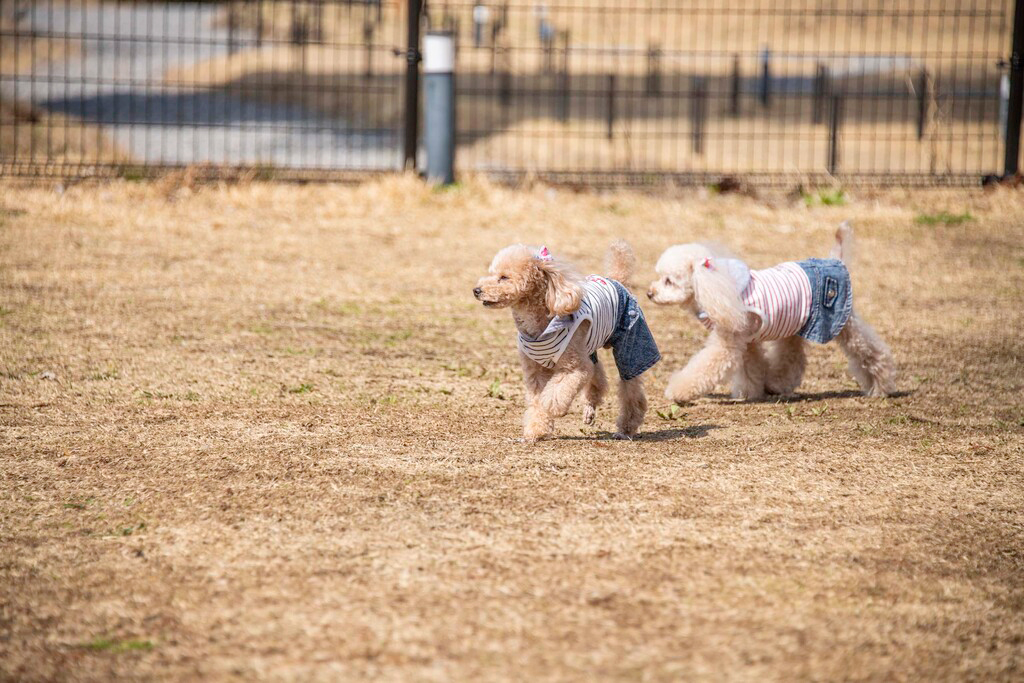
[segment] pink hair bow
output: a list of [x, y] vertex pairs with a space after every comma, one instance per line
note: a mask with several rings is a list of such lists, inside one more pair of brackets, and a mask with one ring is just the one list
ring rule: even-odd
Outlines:
[[538, 258], [543, 261], [549, 261], [553, 260], [553, 259], [547, 247], [543, 245], [538, 253]]
[[709, 270], [713, 270], [713, 267], [712, 262], [710, 258], [706, 258], [703, 263], [703, 267]]

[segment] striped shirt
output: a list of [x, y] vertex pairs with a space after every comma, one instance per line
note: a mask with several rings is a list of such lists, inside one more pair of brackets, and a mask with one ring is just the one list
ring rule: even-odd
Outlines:
[[[810, 282], [804, 270], [795, 262], [786, 262], [768, 269], [751, 271], [740, 261], [733, 259], [720, 259], [715, 261], [716, 266], [727, 267], [741, 289], [740, 298], [743, 305], [761, 318], [761, 325], [751, 341], [769, 341], [787, 338], [800, 331], [810, 316], [812, 297]], [[702, 313], [697, 316], [703, 324], [710, 329], [712, 325], [706, 314]], [[732, 261], [728, 265], [723, 261]]]
[[580, 324], [585, 320], [591, 321], [586, 340], [587, 352], [591, 355], [607, 343], [614, 331], [620, 314], [618, 293], [611, 281], [592, 274], [582, 284], [581, 306], [571, 315], [555, 317], [540, 336], [532, 338], [520, 333], [517, 340], [519, 350], [529, 358], [547, 368], [555, 367]]

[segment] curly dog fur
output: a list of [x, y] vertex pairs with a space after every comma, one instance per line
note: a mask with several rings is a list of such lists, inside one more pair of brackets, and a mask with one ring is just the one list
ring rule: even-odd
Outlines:
[[[790, 394], [801, 384], [806, 366], [805, 341], [799, 336], [761, 343], [752, 340], [760, 323], [757, 316], [746, 311], [740, 300], [735, 282], [726, 271], [697, 267], [707, 259], [723, 256], [718, 249], [706, 244], [691, 243], [669, 247], [659, 258], [656, 268], [659, 277], [651, 283], [647, 295], [655, 304], [680, 305], [695, 315], [701, 312], [707, 313], [712, 329], [704, 347], [683, 368], [670, 377], [665, 397], [678, 403], [688, 402], [709, 393], [721, 382], [729, 379], [733, 398], [758, 399], [768, 394]], [[891, 351], [873, 329], [854, 311], [836, 340], [849, 361], [849, 370], [867, 396], [882, 397], [895, 392], [895, 369]], [[836, 231], [836, 242], [829, 256], [848, 262], [852, 248], [852, 230], [847, 222]]]
[[[555, 316], [572, 314], [580, 307], [582, 276], [571, 266], [563, 261], [539, 258], [537, 248], [519, 244], [505, 247], [496, 254], [485, 277], [480, 278], [473, 294], [487, 308], [510, 308], [518, 331], [533, 338], [540, 335]], [[580, 326], [555, 367], [548, 369], [519, 352], [523, 371], [527, 406], [523, 422], [525, 439], [531, 442], [550, 437], [554, 428], [554, 420], [567, 414], [575, 397], [582, 393], [584, 424], [592, 424], [598, 407], [606, 395], [608, 383], [602, 363], [593, 363], [585, 347], [589, 322], [585, 321]], [[631, 438], [637, 434], [645, 416], [647, 405], [641, 378], [620, 382], [616, 438]], [[608, 276], [623, 283], [627, 281], [635, 260], [631, 249], [620, 240], [608, 252]]]

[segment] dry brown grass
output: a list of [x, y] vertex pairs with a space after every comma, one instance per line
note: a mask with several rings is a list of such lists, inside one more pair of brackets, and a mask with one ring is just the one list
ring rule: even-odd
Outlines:
[[[408, 177], [356, 187], [251, 185], [198, 189], [124, 183], [55, 191], [0, 183], [0, 650], [0, 678], [23, 680], [195, 679], [582, 680], [772, 679], [1013, 680], [1024, 674], [1024, 420], [1020, 332], [1024, 327], [1024, 198], [1017, 192], [857, 195], [848, 206], [807, 208], [801, 202], [701, 196], [578, 195], [539, 187], [511, 192], [475, 180], [456, 190], [435, 193]], [[639, 253], [644, 279], [662, 246], [701, 237], [726, 241], [756, 265], [824, 253], [835, 222], [852, 217], [861, 242], [854, 274], [859, 308], [891, 343], [902, 365], [902, 396], [882, 401], [859, 398], [835, 348], [814, 348], [806, 383], [793, 400], [746, 404], [707, 398], [670, 420], [650, 412], [646, 438], [629, 444], [608, 440], [615, 410], [605, 407], [594, 430], [580, 430], [578, 414], [558, 422], [561, 439], [532, 447], [517, 443], [522, 397], [509, 315], [479, 309], [468, 291], [497, 246], [516, 240], [543, 242], [592, 269], [613, 236], [626, 235]], [[703, 332], [675, 311], [645, 307], [666, 359], [647, 379], [651, 396], [659, 397], [667, 375], [700, 346]], [[915, 216], [942, 211], [973, 216], [960, 226], [917, 224]]]

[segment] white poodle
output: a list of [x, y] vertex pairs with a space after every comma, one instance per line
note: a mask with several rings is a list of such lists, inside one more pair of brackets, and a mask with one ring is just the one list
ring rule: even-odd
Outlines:
[[830, 259], [813, 259], [784, 263], [768, 269], [752, 271], [740, 260], [723, 257], [708, 245], [694, 243], [669, 247], [655, 265], [659, 278], [653, 282], [646, 294], [656, 304], [678, 304], [691, 311], [711, 332], [704, 348], [681, 370], [672, 375], [664, 395], [680, 404], [710, 393], [716, 385], [729, 378], [733, 398], [756, 399], [768, 394], [790, 394], [800, 385], [806, 365], [804, 340], [826, 343], [835, 338], [849, 361], [849, 370], [867, 396], [887, 396], [895, 391], [895, 370], [891, 352], [875, 331], [852, 310], [852, 288], [846, 262], [852, 246], [852, 230], [846, 221], [838, 228]]

